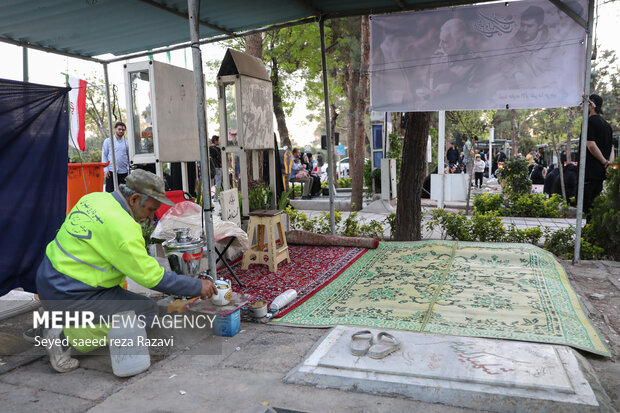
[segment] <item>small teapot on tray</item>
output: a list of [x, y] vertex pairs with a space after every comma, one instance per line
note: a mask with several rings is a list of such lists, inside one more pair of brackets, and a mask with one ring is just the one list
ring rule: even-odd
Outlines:
[[230, 280], [218, 280], [214, 283], [217, 290], [217, 295], [212, 295], [211, 300], [214, 305], [223, 306], [228, 304], [232, 298], [232, 293], [233, 293]]

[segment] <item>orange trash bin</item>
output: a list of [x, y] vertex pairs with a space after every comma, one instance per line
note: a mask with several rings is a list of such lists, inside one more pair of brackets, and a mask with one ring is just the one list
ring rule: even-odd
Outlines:
[[[109, 164], [99, 162], [95, 163], [68, 163], [67, 193], [67, 204], [66, 213], [68, 214], [81, 197], [88, 193], [97, 192], [103, 192], [104, 178], [104, 173], [103, 168]], [[84, 178], [82, 171], [83, 166]]]

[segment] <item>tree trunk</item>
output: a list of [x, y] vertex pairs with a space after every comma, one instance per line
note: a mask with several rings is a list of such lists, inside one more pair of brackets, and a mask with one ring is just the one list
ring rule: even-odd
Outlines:
[[280, 137], [280, 146], [283, 147], [285, 146], [292, 150], [292, 144], [289, 136], [289, 132], [286, 123], [286, 116], [282, 107], [282, 100], [280, 94], [279, 64], [276, 58], [272, 56], [272, 68], [271, 73], [272, 89], [272, 93], [274, 112], [276, 118], [277, 126]]
[[252, 34], [245, 36], [245, 52], [250, 55], [258, 58], [262, 60], [263, 56], [263, 39], [261, 33], [255, 33], [257, 34]]
[[511, 129], [512, 147], [512, 151], [511, 156], [516, 156], [519, 151], [519, 142], [520, 138], [519, 127], [516, 120], [517, 114], [515, 109], [511, 109]]
[[351, 170], [352, 160], [356, 153], [356, 143], [355, 139], [356, 133], [356, 114], [358, 110], [358, 105], [359, 103], [356, 98], [356, 92], [359, 81], [359, 74], [349, 64], [345, 69], [343, 77], [345, 88], [346, 97], [348, 102], [347, 114], [346, 119], [347, 139], [349, 166], [349, 176], [351, 176]]
[[369, 20], [368, 16], [362, 16], [361, 21], [361, 63], [358, 78], [356, 102], [357, 100], [357, 110], [354, 117], [355, 126], [353, 138], [355, 143], [355, 147], [354, 153], [350, 154], [349, 158], [352, 193], [351, 196], [351, 208], [355, 211], [363, 209], [363, 187], [365, 148], [366, 136], [365, 125], [366, 105], [368, 94], [369, 75], [368, 75], [370, 47], [369, 42], [370, 38], [369, 31]]
[[[245, 52], [250, 55], [258, 58], [263, 60], [263, 52], [262, 33], [258, 33], [245, 36], [245, 44], [246, 48]], [[253, 172], [253, 162], [251, 154], [251, 151], [246, 151], [247, 167], [247, 174], [250, 179], [254, 179]], [[263, 179], [263, 157], [261, 152], [258, 157], [258, 164], [259, 179]]]
[[398, 186], [398, 199], [396, 215], [396, 232], [394, 236], [395, 240], [406, 241], [421, 240], [421, 192], [425, 174], [425, 164], [426, 150], [431, 114], [430, 112], [412, 112], [407, 114], [407, 119], [404, 139], [402, 156], [401, 177]]

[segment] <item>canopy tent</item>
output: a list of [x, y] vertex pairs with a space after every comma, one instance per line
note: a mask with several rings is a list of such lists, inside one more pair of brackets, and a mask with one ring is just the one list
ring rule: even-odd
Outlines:
[[[226, 2], [202, 2], [198, 0], [87, 0], [79, 2], [72, 0], [0, 0], [0, 7], [3, 17], [0, 21], [0, 41], [26, 47], [103, 63], [108, 99], [108, 117], [112, 136], [107, 67], [109, 63], [199, 44], [209, 43], [271, 29], [318, 21], [320, 27], [325, 97], [325, 115], [329, 116], [325, 58], [324, 21], [330, 18], [420, 10], [474, 3], [470, 0], [295, 0], [266, 0], [258, 2], [250, 0], [230, 0]], [[204, 86], [202, 82], [202, 60], [199, 47], [192, 47], [198, 102], [204, 103]], [[197, 116], [199, 126], [201, 161], [209, 166], [203, 105], [199, 104]], [[210, 273], [215, 274], [215, 262], [212, 258], [213, 240], [210, 208], [204, 208]], [[579, 18], [559, 0], [548, 0], [577, 20]], [[333, 157], [329, 150], [329, 186], [333, 187]], [[330, 191], [331, 228], [334, 232], [334, 212], [333, 191]], [[330, 123], [326, 122], [327, 145], [331, 147]], [[209, 173], [203, 173], [203, 192], [207, 187]], [[117, 56], [112, 58], [100, 57], [106, 53]], [[582, 19], [579, 23], [585, 27], [587, 23]], [[585, 158], [585, 142], [581, 151]], [[588, 36], [589, 47], [591, 51], [591, 36]], [[482, 0], [475, 3], [483, 3], [491, 0]]]
[[[11, 43], [87, 58], [110, 53], [117, 56], [188, 42], [190, 38], [188, 27], [188, 0], [86, 0], [82, 1], [66, 0], [0, 0], [0, 7], [3, 18], [0, 22], [0, 40]], [[218, 40], [223, 37], [241, 35], [246, 31], [274, 24], [292, 24], [308, 22], [307, 18], [329, 18], [425, 9], [474, 3], [468, 0], [445, 1], [409, 0], [231, 0], [224, 2], [202, 2], [199, 12], [200, 38]], [[103, 62], [107, 59], [95, 59]]]

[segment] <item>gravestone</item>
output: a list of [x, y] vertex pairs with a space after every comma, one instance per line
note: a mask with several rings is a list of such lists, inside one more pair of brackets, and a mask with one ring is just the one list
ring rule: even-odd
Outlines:
[[[378, 394], [402, 396], [427, 402], [498, 412], [579, 412], [598, 411], [598, 402], [571, 349], [563, 346], [481, 338], [426, 334], [402, 331], [389, 331], [401, 342], [400, 349], [383, 359], [352, 356], [349, 348], [351, 335], [362, 328], [337, 326], [323, 337], [299, 365], [289, 372], [284, 380], [289, 383], [329, 387]], [[375, 337], [379, 331], [372, 331]]]
[[237, 188], [226, 190], [220, 193], [221, 198], [222, 216], [222, 221], [229, 221], [234, 222], [237, 226], [241, 227], [238, 193]]

